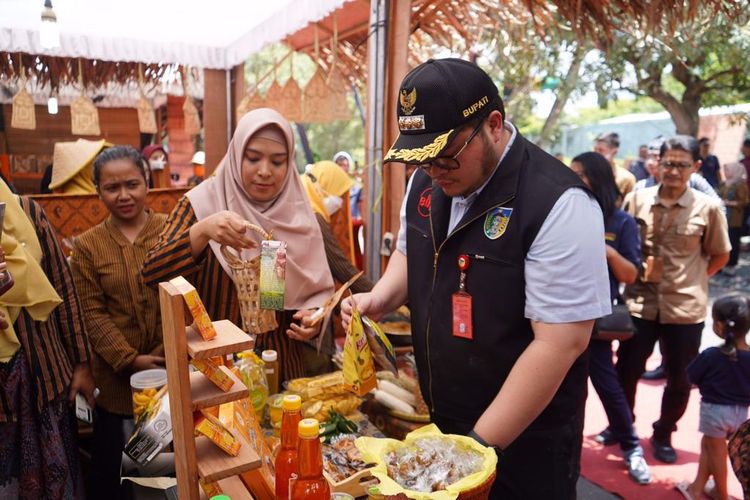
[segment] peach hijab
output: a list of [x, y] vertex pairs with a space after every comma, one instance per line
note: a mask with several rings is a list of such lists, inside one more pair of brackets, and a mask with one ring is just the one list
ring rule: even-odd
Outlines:
[[[272, 233], [274, 239], [287, 242], [287, 255], [285, 309], [292, 310], [320, 307], [334, 291], [333, 280], [327, 262], [322, 235], [307, 198], [297, 171], [294, 159], [294, 136], [289, 122], [275, 110], [268, 108], [260, 108], [249, 112], [240, 120], [225, 155], [212, 176], [186, 194], [199, 221], [224, 209], [234, 212], [246, 220]], [[244, 189], [241, 176], [242, 161], [247, 143], [253, 135], [270, 125], [276, 127], [283, 133], [288, 151], [288, 169], [281, 190], [274, 200], [263, 203], [253, 200]], [[218, 243], [211, 241], [210, 247], [227, 274], [231, 276], [231, 270], [221, 254]], [[258, 255], [260, 247], [243, 251], [242, 257], [248, 260]]]

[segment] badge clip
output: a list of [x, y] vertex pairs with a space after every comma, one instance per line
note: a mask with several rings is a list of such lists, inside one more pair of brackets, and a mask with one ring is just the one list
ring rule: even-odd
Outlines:
[[457, 264], [459, 269], [459, 290], [452, 295], [452, 320], [453, 326], [452, 330], [453, 336], [470, 340], [473, 340], [472, 315], [472, 297], [466, 290], [466, 272], [470, 265], [470, 260], [469, 256], [465, 254], [460, 254], [457, 260]]

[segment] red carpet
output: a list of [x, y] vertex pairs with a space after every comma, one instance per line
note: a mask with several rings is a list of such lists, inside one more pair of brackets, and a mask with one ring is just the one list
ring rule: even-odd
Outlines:
[[[647, 500], [652, 499], [683, 499], [682, 495], [674, 489], [674, 485], [682, 480], [692, 481], [697, 471], [701, 435], [698, 431], [700, 395], [697, 388], [693, 389], [687, 411], [678, 424], [679, 430], [672, 436], [672, 443], [678, 454], [677, 463], [669, 465], [664, 464], [653, 458], [649, 441], [652, 433], [652, 424], [659, 416], [664, 381], [652, 382], [641, 381], [637, 392], [635, 412], [637, 416], [636, 428], [646, 455], [646, 459], [652, 471], [653, 481], [650, 485], [642, 486], [635, 483], [630, 479], [626, 471], [619, 446], [603, 447], [593, 440], [594, 436], [607, 426], [607, 419], [594, 388], [589, 383], [589, 396], [587, 401], [582, 458], [582, 475], [603, 488], [627, 499]], [[742, 489], [729, 465], [729, 494], [737, 499], [742, 499]], [[650, 362], [649, 368], [655, 366]]]

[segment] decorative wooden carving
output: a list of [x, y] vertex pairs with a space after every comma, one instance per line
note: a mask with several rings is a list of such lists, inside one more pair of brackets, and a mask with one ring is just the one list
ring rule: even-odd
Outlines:
[[[69, 253], [71, 249], [71, 242], [82, 233], [105, 220], [109, 213], [96, 194], [89, 195], [37, 195], [31, 196], [45, 211], [65, 251]], [[170, 213], [178, 201], [189, 189], [183, 188], [170, 188], [168, 189], [154, 189], [149, 192], [147, 199], [147, 206], [156, 212], [163, 213]]]

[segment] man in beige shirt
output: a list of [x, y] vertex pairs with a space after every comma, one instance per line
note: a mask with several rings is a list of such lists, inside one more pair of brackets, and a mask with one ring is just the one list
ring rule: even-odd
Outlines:
[[619, 190], [623, 197], [632, 191], [636, 181], [636, 177], [628, 170], [615, 164], [615, 157], [620, 145], [619, 135], [614, 132], [604, 134], [600, 134], [595, 140], [593, 151], [602, 154], [611, 164], [616, 183]]
[[636, 327], [636, 335], [619, 346], [617, 368], [629, 405], [633, 408], [637, 383], [656, 342], [660, 339], [667, 378], [659, 419], [653, 424], [654, 432], [651, 440], [656, 458], [666, 464], [676, 461], [676, 453], [671, 445], [671, 435], [687, 406], [690, 390], [686, 367], [697, 356], [708, 303], [708, 279], [727, 263], [731, 247], [728, 237], [726, 219], [719, 201], [688, 187], [690, 175], [700, 167], [697, 142], [694, 138], [682, 135], [667, 140], [662, 146], [659, 167], [661, 184], [636, 191], [626, 197], [623, 208], [637, 220], [641, 234], [643, 267], [635, 283], [626, 287], [625, 296]]

